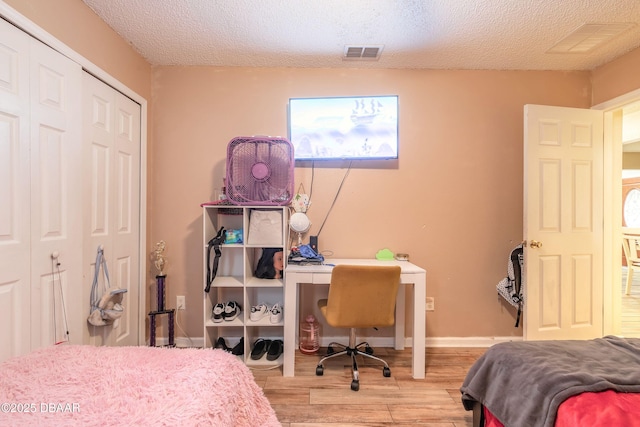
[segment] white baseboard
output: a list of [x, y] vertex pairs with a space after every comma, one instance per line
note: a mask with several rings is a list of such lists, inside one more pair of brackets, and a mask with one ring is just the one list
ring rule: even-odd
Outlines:
[[[202, 348], [204, 344], [204, 338], [202, 337], [191, 338], [191, 339], [184, 337], [176, 337], [174, 340], [175, 346], [179, 348], [186, 348], [191, 347], [198, 348]], [[168, 345], [169, 341], [167, 337], [156, 337], [156, 346], [160, 347]], [[149, 345], [149, 341], [147, 341], [145, 345]]]
[[[523, 337], [513, 336], [508, 336], [504, 337], [426, 337], [426, 348], [488, 348], [495, 344], [503, 342], [508, 342], [523, 341]], [[204, 337], [191, 338], [181, 337], [176, 337], [175, 340], [176, 347], [182, 348], [191, 347], [201, 348], [204, 344]], [[358, 341], [359, 342], [366, 340], [373, 347], [394, 347], [394, 337], [372, 337], [370, 338], [364, 338]], [[348, 343], [348, 337], [344, 336], [337, 336], [333, 337], [322, 337], [321, 344], [324, 348], [331, 342]], [[156, 337], [156, 346], [163, 346], [168, 344], [168, 338], [164, 337]], [[405, 338], [405, 347], [412, 348], [412, 338]]]
[[426, 337], [426, 347], [453, 347], [457, 348], [464, 347], [481, 347], [488, 348], [495, 344], [503, 342], [510, 342], [523, 341], [522, 336], [508, 336], [504, 337], [430, 337]]

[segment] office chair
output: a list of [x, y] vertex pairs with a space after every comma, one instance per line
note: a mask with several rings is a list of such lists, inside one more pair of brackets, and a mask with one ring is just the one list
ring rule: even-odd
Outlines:
[[[316, 375], [323, 375], [325, 361], [345, 354], [351, 357], [352, 367], [352, 377], [351, 388], [354, 392], [359, 390], [359, 376], [356, 358], [359, 355], [376, 360], [383, 363], [383, 377], [390, 377], [391, 373], [389, 366], [386, 361], [373, 355], [373, 350], [366, 341], [356, 345], [356, 328], [369, 328], [390, 326], [394, 325], [396, 299], [400, 278], [401, 267], [397, 266], [371, 266], [339, 265], [333, 268], [329, 289], [328, 298], [318, 301], [318, 307], [329, 325], [339, 328], [350, 328], [349, 344], [345, 345], [333, 342], [328, 345], [327, 356], [321, 359], [316, 368]], [[333, 346], [341, 347], [341, 351], [335, 352]]]

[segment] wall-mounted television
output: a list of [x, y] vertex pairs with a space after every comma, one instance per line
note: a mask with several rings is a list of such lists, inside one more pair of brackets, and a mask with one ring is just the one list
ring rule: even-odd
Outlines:
[[294, 148], [295, 159], [302, 161], [325, 160], [376, 160], [397, 159], [399, 146], [398, 129], [398, 95], [388, 96], [313, 97], [305, 98], [289, 98], [288, 137]]

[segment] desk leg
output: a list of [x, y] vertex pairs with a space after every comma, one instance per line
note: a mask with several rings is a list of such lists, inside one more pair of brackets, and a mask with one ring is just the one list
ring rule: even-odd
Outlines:
[[415, 275], [414, 292], [414, 308], [413, 331], [412, 366], [413, 379], [424, 379], [426, 370], [425, 360], [426, 346], [425, 342], [426, 332], [426, 315], [425, 311], [426, 299], [426, 273]]
[[291, 273], [287, 273], [285, 278], [284, 291], [284, 343], [283, 360], [283, 377], [290, 377], [294, 376], [295, 366], [296, 334], [298, 294], [298, 286], [296, 275]]
[[405, 337], [405, 325], [406, 303], [405, 291], [406, 285], [400, 284], [398, 290], [396, 302], [395, 321], [395, 350], [402, 350], [406, 347], [404, 345]]

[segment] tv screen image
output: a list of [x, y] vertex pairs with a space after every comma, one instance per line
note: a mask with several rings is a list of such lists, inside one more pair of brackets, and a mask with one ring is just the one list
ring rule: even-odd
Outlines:
[[358, 96], [349, 97], [290, 98], [289, 103], [289, 140], [294, 146], [295, 160], [316, 160], [365, 159], [377, 160], [398, 158], [398, 96]]

